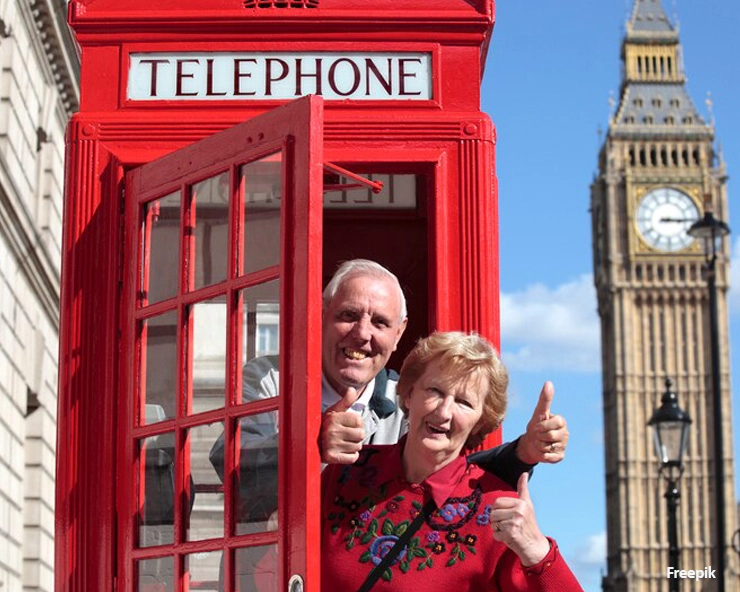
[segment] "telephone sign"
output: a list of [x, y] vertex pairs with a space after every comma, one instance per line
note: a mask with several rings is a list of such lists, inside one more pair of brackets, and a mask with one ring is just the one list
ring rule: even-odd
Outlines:
[[343, 52], [282, 53], [250, 52], [198, 53], [185, 52], [181, 53], [137, 53], [130, 56], [128, 99], [140, 101], [165, 100], [222, 100], [293, 99], [310, 94], [320, 95], [329, 100], [431, 100], [431, 57], [429, 53], [379, 52], [375, 53]]

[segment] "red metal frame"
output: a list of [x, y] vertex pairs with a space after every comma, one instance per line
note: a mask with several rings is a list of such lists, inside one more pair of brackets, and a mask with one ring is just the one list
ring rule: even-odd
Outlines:
[[[498, 238], [493, 125], [480, 110], [480, 82], [493, 23], [493, 0], [320, 0], [320, 6], [309, 10], [245, 9], [241, 0], [162, 0], [155, 8], [149, 0], [71, 0], [68, 15], [81, 52], [81, 110], [70, 123], [67, 135], [60, 350], [55, 574], [57, 591], [126, 590], [132, 580], [119, 563], [119, 551], [133, 547], [134, 533], [118, 526], [131, 523], [131, 503], [117, 497], [136, 475], [135, 440], [159, 429], [145, 425], [128, 434], [121, 426], [134, 426], [135, 408], [123, 400], [138, 387], [130, 360], [136, 359], [134, 326], [125, 319], [135, 303], [128, 300], [136, 278], [123, 273], [126, 260], [135, 259], [132, 243], [123, 243], [123, 209], [132, 207], [129, 195], [122, 196], [124, 172], [274, 109], [280, 101], [180, 102], [138, 103], [125, 99], [128, 58], [130, 51], [358, 51], [423, 51], [432, 54], [433, 96], [429, 101], [334, 101], [325, 103], [323, 155], [311, 154], [311, 192], [320, 189], [322, 162], [335, 162], [356, 172], [381, 164], [434, 177], [426, 196], [426, 228], [428, 315], [418, 330], [446, 329], [476, 330], [498, 343]], [[307, 343], [281, 371], [282, 388], [290, 390], [320, 376], [320, 348], [306, 337], [319, 335], [321, 249], [300, 248], [320, 237], [321, 219], [312, 211], [296, 212], [288, 230], [297, 230], [297, 220], [309, 219], [309, 227], [297, 234], [288, 232], [292, 248], [308, 257], [305, 268], [295, 267], [293, 281], [280, 283], [284, 295], [306, 286], [295, 301], [304, 303], [311, 314], [300, 316], [293, 306], [280, 312], [292, 315], [293, 339]], [[306, 477], [306, 487], [282, 491], [291, 519], [282, 520], [279, 538], [289, 549], [297, 549], [318, 532], [307, 512], [307, 500], [318, 499], [318, 474]], [[285, 426], [309, 442], [318, 417], [319, 402], [308, 396], [302, 413], [312, 421]], [[316, 463], [315, 446], [289, 449], [288, 470], [302, 470]], [[307, 551], [305, 570], [309, 591], [318, 577], [318, 548]], [[169, 423], [179, 429], [220, 418], [217, 411], [195, 417], [188, 415]], [[228, 385], [240, 380], [238, 364], [229, 370]], [[299, 563], [302, 551], [288, 551], [285, 561]], [[167, 309], [168, 303], [156, 303], [147, 309], [146, 315]], [[240, 414], [245, 407], [233, 404], [227, 414]], [[182, 311], [192, 293], [176, 304]], [[231, 333], [228, 349], [241, 339]], [[284, 261], [283, 275], [294, 261]], [[227, 454], [227, 470], [235, 460]], [[213, 171], [224, 165], [214, 159]]]

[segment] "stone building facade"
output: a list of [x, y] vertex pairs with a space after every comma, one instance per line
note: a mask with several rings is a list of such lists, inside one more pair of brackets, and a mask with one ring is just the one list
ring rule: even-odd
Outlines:
[[0, 591], [53, 591], [55, 467], [59, 306], [65, 127], [69, 116], [78, 108], [79, 93], [77, 55], [66, 24], [66, 2], [62, 0], [0, 0], [0, 239]]

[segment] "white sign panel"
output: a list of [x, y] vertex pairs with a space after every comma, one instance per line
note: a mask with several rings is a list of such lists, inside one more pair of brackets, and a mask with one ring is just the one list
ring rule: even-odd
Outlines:
[[349, 52], [284, 53], [248, 52], [223, 52], [204, 53], [185, 52], [181, 53], [134, 53], [130, 55], [127, 99], [139, 101], [175, 100], [277, 100], [292, 99], [311, 94], [320, 95], [329, 100], [428, 100], [432, 98], [431, 54], [418, 52], [375, 52], [371, 53]]

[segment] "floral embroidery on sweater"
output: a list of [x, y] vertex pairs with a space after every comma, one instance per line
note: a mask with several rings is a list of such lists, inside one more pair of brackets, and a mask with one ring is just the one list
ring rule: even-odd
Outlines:
[[[489, 504], [479, 511], [481, 502], [481, 488], [477, 485], [470, 495], [463, 497], [448, 498], [443, 506], [425, 517], [426, 528], [419, 529], [420, 535], [414, 535], [381, 576], [385, 581], [391, 581], [394, 567], [405, 573], [412, 569], [420, 571], [439, 565], [435, 559], [449, 568], [465, 560], [468, 553], [475, 554], [478, 537], [474, 529], [489, 528], [491, 508]], [[337, 534], [343, 527], [347, 532], [342, 541], [348, 551], [359, 545], [366, 548], [359, 557], [359, 562], [377, 567], [423, 509], [418, 500], [411, 500], [410, 507], [404, 495], [399, 495], [387, 500], [387, 486], [383, 485], [359, 499], [346, 499], [338, 494], [333, 501], [334, 509], [328, 515], [332, 533]], [[340, 481], [346, 480], [348, 474], [343, 471]]]

